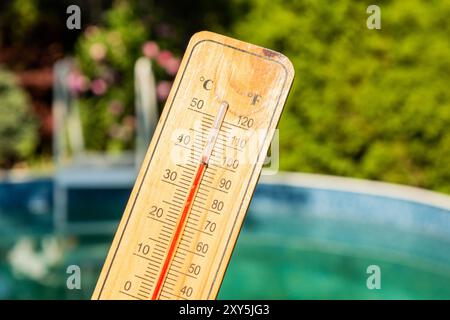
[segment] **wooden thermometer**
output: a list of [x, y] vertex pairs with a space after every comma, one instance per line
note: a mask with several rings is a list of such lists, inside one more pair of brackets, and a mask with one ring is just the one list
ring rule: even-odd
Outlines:
[[141, 300], [174, 299], [215, 299], [235, 244], [292, 82], [294, 75], [292, 64], [285, 56], [273, 51], [210, 32], [199, 32], [191, 38], [169, 96], [141, 168], [94, 292], [92, 299], [137, 299]]

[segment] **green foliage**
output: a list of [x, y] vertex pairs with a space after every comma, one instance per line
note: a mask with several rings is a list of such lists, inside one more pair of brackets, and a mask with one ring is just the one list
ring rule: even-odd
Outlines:
[[32, 155], [35, 149], [37, 141], [37, 125], [35, 120], [31, 114], [27, 97], [25, 93], [17, 84], [14, 75], [0, 67], [0, 167], [5, 168], [11, 167], [17, 161], [22, 160]]
[[[131, 128], [119, 139], [110, 139], [111, 128], [115, 123], [122, 122], [128, 116], [132, 114], [133, 98], [133, 66], [135, 59], [139, 57], [142, 44], [146, 38], [144, 27], [134, 16], [129, 6], [121, 5], [107, 12], [104, 27], [92, 26], [88, 28], [77, 44], [76, 53], [81, 70], [89, 82], [98, 81], [106, 87], [101, 94], [89, 94], [81, 97], [79, 103], [86, 143], [88, 149], [103, 150], [120, 150], [130, 148], [133, 142]], [[120, 104], [120, 108], [124, 109], [118, 118], [107, 110], [111, 104]]]
[[[134, 65], [137, 59], [144, 55], [143, 47], [151, 36], [151, 27], [145, 22], [146, 14], [139, 10], [139, 6], [123, 1], [117, 1], [113, 7], [105, 12], [104, 20], [98, 25], [87, 27], [77, 43], [75, 52], [80, 74], [75, 76], [75, 93], [79, 98], [77, 103], [79, 104], [86, 145], [89, 150], [105, 150], [109, 152], [116, 152], [133, 148], [135, 124], [134, 111]], [[171, 80], [173, 75], [169, 75], [163, 67], [153, 64], [153, 69], [156, 74], [157, 80]], [[154, 46], [158, 47], [157, 52], [151, 58], [157, 58], [157, 54], [161, 53], [157, 44], [152, 42]], [[171, 53], [167, 51], [169, 59], [175, 60]], [[171, 39], [165, 39], [169, 44]]]
[[11, 16], [13, 16], [15, 21], [15, 27], [12, 31], [16, 37], [21, 37], [25, 31], [31, 28], [36, 22], [39, 16], [36, 0], [15, 0], [11, 5]]
[[279, 0], [253, 0], [249, 2], [235, 1], [236, 11], [245, 10], [245, 14], [237, 19], [233, 31], [239, 38], [281, 51], [292, 60], [296, 70], [296, 78], [280, 125], [281, 169], [350, 176], [403, 183], [450, 193], [450, 25], [447, 20], [450, 15], [450, 2], [418, 0], [406, 1], [377, 1], [381, 9], [381, 30], [370, 30], [366, 27], [367, 3], [347, 0], [332, 3], [324, 0], [283, 1]]

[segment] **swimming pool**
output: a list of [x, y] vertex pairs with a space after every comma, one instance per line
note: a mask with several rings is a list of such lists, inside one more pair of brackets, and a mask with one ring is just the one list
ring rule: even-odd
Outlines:
[[[271, 177], [263, 177], [255, 192], [243, 229], [238, 241], [219, 295], [220, 299], [335, 299], [450, 298], [450, 202], [447, 196], [407, 187], [349, 179], [299, 174], [284, 174]], [[48, 298], [81, 299], [89, 298], [112, 238], [112, 233], [99, 230], [98, 234], [54, 236], [52, 225], [52, 178], [0, 182], [0, 298]], [[70, 197], [69, 207], [73, 221], [95, 221], [120, 217], [131, 189], [124, 188], [113, 190], [72, 190]], [[67, 290], [66, 285], [66, 267], [71, 264], [80, 265], [82, 272], [82, 290]], [[366, 282], [370, 275], [366, 272], [369, 265], [379, 266], [381, 273], [381, 289], [368, 289]], [[26, 270], [33, 265], [35, 270], [31, 272]]]

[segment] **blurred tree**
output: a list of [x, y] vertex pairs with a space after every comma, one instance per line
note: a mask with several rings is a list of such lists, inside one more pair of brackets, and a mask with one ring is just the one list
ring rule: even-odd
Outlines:
[[[92, 25], [87, 27], [77, 43], [75, 52], [80, 71], [76, 71], [69, 84], [73, 89], [74, 94], [78, 95], [84, 133], [87, 148], [93, 150], [105, 150], [111, 152], [115, 152], [132, 148], [134, 141], [134, 65], [137, 59], [144, 55], [154, 60], [153, 68], [158, 82], [158, 96], [163, 103], [168, 94], [171, 84], [171, 80], [178, 70], [179, 60], [169, 48], [174, 48], [176, 34], [171, 25], [156, 22], [153, 16], [153, 12], [151, 3], [144, 5], [122, 1], [116, 1], [111, 9], [105, 12], [103, 21], [97, 25]], [[152, 33], [153, 29], [157, 29], [158, 35]]]
[[9, 168], [18, 161], [23, 160], [27, 157], [33, 154], [36, 146], [37, 138], [37, 124], [30, 111], [28, 100], [26, 94], [17, 84], [17, 80], [13, 74], [0, 67], [0, 167]]
[[36, 153], [30, 157], [50, 159], [52, 147], [52, 118], [51, 111], [52, 89], [52, 68], [54, 63], [73, 50], [74, 43], [81, 32], [74, 30], [68, 30], [65, 23], [67, 18], [66, 9], [71, 4], [83, 5], [82, 21], [86, 24], [96, 21], [97, 17], [101, 15], [102, 9], [108, 6], [111, 1], [73, 0], [1, 0], [0, 5], [0, 63], [16, 74], [20, 84], [29, 94], [33, 113], [38, 117], [40, 123]]
[[[6, 62], [14, 71], [50, 65], [64, 53], [70, 52], [78, 36], [76, 54], [82, 73], [72, 79], [82, 95], [81, 105], [88, 127], [100, 129], [89, 133], [90, 148], [115, 150], [133, 147], [128, 137], [133, 126], [132, 111], [132, 66], [136, 58], [143, 54], [154, 59], [159, 82], [158, 91], [162, 103], [170, 87], [177, 56], [181, 55], [190, 36], [196, 31], [208, 29], [281, 51], [293, 61], [297, 74], [285, 112], [280, 123], [281, 169], [360, 177], [409, 184], [450, 193], [450, 92], [448, 88], [450, 82], [449, 1], [417, 0], [405, 1], [381, 0], [376, 3], [381, 7], [382, 30], [369, 30], [366, 25], [368, 3], [346, 0], [333, 3], [323, 0], [228, 0], [187, 2], [179, 0], [164, 2], [138, 0], [129, 2], [121, 0], [64, 0], [56, 2], [49, 0], [8, 0], [0, 2], [0, 62]], [[70, 3], [82, 7], [82, 33], [65, 29], [65, 9]], [[51, 95], [47, 92], [44, 96], [47, 101]]]
[[380, 1], [382, 30], [369, 30], [366, 26], [366, 3], [348, 0], [330, 3], [324, 0], [283, 1], [279, 0], [234, 0], [235, 12], [241, 12], [233, 28], [236, 37], [281, 51], [293, 61], [296, 69], [296, 78], [280, 125], [281, 169], [358, 177], [408, 184], [450, 193], [450, 23], [450, 2], [418, 0], [404, 1]]

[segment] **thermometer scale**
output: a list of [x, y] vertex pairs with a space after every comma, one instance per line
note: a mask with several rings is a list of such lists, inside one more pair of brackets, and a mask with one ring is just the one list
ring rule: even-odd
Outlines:
[[136, 300], [191, 299], [215, 299], [218, 292], [247, 210], [293, 79], [294, 71], [291, 63], [285, 56], [273, 51], [210, 32], [199, 32], [191, 38], [182, 62], [146, 155], [91, 299], [132, 299]]

